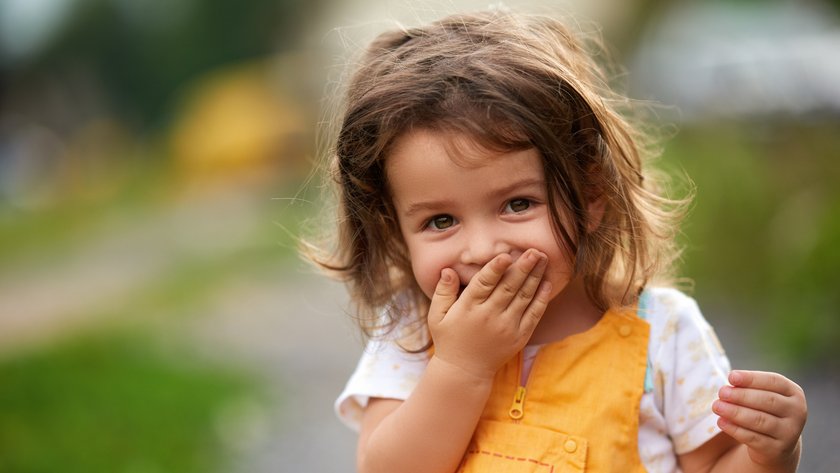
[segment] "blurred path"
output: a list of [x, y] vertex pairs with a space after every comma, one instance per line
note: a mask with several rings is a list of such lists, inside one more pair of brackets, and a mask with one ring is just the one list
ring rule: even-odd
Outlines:
[[53, 337], [99, 322], [95, 317], [113, 311], [132, 296], [134, 292], [170, 273], [187, 260], [207, 258], [235, 250], [248, 242], [267, 217], [262, 211], [268, 199], [231, 189], [227, 191], [204, 192], [142, 213], [130, 213], [101, 223], [102, 229], [84, 240], [71, 244], [69, 250], [54, 255], [46, 248], [47, 258], [37, 253], [10, 268], [0, 267], [0, 354], [46, 342]]
[[264, 413], [272, 420], [266, 424], [259, 420], [258, 433], [239, 459], [234, 471], [244, 473], [311, 472], [353, 472], [356, 435], [341, 424], [333, 414], [332, 404], [355, 366], [362, 345], [343, 308], [346, 298], [342, 287], [304, 269], [266, 276], [263, 280], [240, 281], [219, 295], [211, 313], [190, 320], [190, 329], [209, 356], [233, 356], [256, 368], [271, 384], [281, 400], [276, 411]]

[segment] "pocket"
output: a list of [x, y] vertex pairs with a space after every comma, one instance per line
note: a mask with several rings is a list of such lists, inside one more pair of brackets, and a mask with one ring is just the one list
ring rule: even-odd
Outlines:
[[457, 472], [462, 473], [560, 473], [585, 471], [586, 462], [587, 442], [582, 438], [542, 428], [505, 422], [482, 420], [478, 427]]

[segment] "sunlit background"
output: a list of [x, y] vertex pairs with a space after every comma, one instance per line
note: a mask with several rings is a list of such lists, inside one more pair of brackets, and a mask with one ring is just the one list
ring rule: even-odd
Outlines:
[[[317, 172], [319, 124], [327, 120], [344, 64], [361, 45], [396, 21], [411, 25], [456, 11], [487, 7], [487, 1], [285, 0], [0, 0], [0, 472], [352, 472], [355, 436], [334, 419], [331, 405], [353, 368], [363, 345], [352, 325], [342, 288], [319, 276], [296, 255], [296, 238], [323, 208]], [[782, 371], [805, 387], [810, 409], [802, 472], [831, 472], [840, 464], [840, 362], [840, 75], [840, 1], [657, 0], [509, 1], [506, 6], [573, 17], [582, 30], [599, 26], [623, 72], [614, 78], [632, 97], [659, 102], [658, 115], [666, 135], [663, 165], [677, 176], [690, 175], [698, 196], [682, 238], [686, 248], [683, 274], [693, 281], [693, 294], [717, 330], [736, 367]]]

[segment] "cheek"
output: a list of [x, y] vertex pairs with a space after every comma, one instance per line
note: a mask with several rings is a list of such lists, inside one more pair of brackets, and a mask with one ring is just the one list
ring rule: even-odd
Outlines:
[[432, 284], [429, 270], [421, 265], [413, 264], [412, 267], [414, 276], [417, 283], [422, 291], [427, 297], [431, 298], [430, 291], [434, 290]]
[[412, 271], [415, 279], [420, 288], [427, 297], [431, 298], [439, 280], [441, 271], [447, 265], [443, 261], [432, 252], [415, 250], [411, 252], [411, 257]]
[[568, 255], [554, 239], [553, 234], [550, 233], [543, 236], [537, 244], [536, 248], [544, 252], [549, 257], [549, 263], [544, 278], [552, 284], [552, 297], [555, 296], [565, 288], [573, 276], [573, 265]]
[[549, 263], [544, 279], [550, 282], [552, 286], [551, 299], [565, 289], [572, 277], [570, 265], [566, 261], [561, 258], [558, 262], [557, 258], [552, 258]]

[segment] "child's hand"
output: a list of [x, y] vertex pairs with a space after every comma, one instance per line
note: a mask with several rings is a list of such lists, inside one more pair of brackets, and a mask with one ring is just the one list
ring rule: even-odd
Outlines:
[[805, 396], [802, 388], [782, 375], [775, 373], [755, 371], [732, 371], [729, 376], [729, 381], [733, 386], [723, 386], [719, 391], [719, 399], [713, 403], [713, 410], [719, 417], [718, 426], [737, 441], [747, 446], [749, 455], [753, 462], [766, 466], [774, 466], [795, 465], [798, 460], [800, 436], [807, 418], [807, 408]]
[[498, 255], [484, 266], [472, 279], [459, 298], [460, 281], [454, 270], [446, 267], [441, 273], [441, 277], [431, 301], [428, 321], [435, 348], [435, 356], [448, 363], [456, 366], [477, 377], [492, 378], [500, 367], [526, 344], [547, 306], [551, 287], [547, 281], [541, 282], [547, 263], [547, 256], [538, 251], [531, 249], [524, 253], [514, 262], [508, 254]]

